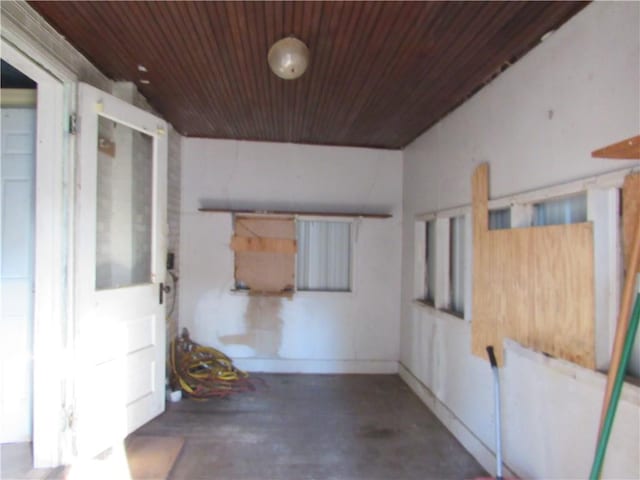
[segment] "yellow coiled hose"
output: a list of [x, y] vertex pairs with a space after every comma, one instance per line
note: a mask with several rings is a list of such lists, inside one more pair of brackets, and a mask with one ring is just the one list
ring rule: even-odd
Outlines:
[[182, 334], [171, 342], [170, 349], [170, 366], [171, 372], [170, 379], [173, 389], [178, 387], [189, 397], [202, 400], [213, 397], [224, 397], [234, 393], [255, 390], [247, 373], [235, 367], [230, 358], [218, 350], [213, 348], [200, 345], [190, 339], [188, 331], [184, 328]]

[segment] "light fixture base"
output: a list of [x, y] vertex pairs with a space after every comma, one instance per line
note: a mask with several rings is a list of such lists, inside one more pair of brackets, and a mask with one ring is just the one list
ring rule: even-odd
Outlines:
[[278, 77], [288, 80], [292, 80], [300, 77], [307, 69], [309, 58], [309, 49], [302, 41], [291, 36], [280, 39], [272, 45], [268, 53], [268, 62], [271, 69]]

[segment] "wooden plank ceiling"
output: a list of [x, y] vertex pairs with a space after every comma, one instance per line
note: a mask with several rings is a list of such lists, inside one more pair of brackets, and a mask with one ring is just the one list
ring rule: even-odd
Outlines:
[[[186, 136], [390, 148], [403, 148], [536, 44], [544, 34], [558, 27], [587, 4], [576, 2], [121, 2], [31, 2], [33, 7], [91, 61], [111, 79], [135, 82], [152, 106]], [[270, 72], [266, 59], [270, 44], [287, 35], [295, 35], [308, 45], [311, 55], [309, 70], [297, 81], [282, 80]], [[139, 72], [138, 66], [143, 65], [148, 72]]]

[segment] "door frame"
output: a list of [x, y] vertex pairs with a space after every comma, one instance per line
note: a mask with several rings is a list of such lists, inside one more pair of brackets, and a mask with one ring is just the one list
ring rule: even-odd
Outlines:
[[[73, 142], [70, 142], [65, 120], [71, 108], [71, 91], [76, 77], [60, 65], [52, 65], [47, 56], [38, 53], [38, 48], [25, 39], [15, 38], [20, 29], [8, 28], [3, 20], [1, 44], [2, 58], [34, 80], [37, 84], [36, 130], [35, 215], [33, 323], [33, 432], [32, 436], [34, 467], [39, 468], [59, 466], [70, 454], [70, 439], [68, 423], [72, 399], [69, 390], [73, 351], [72, 336], [73, 332], [71, 290], [72, 274], [70, 252], [73, 189]], [[51, 67], [52, 71], [47, 71], [43, 66]]]

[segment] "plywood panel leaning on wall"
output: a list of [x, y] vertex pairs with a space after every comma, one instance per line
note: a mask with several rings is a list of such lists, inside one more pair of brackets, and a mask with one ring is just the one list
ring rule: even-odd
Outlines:
[[296, 243], [295, 221], [293, 216], [254, 216], [236, 215], [234, 225], [234, 235], [231, 240], [230, 246], [235, 252], [235, 273], [236, 287], [247, 288], [252, 293], [280, 294], [293, 292], [294, 288], [295, 254], [297, 250]]
[[625, 272], [629, 272], [629, 263], [637, 224], [640, 220], [640, 173], [635, 173], [626, 176], [624, 181], [622, 202], [623, 208], [623, 240], [624, 268]]
[[486, 345], [494, 345], [498, 364], [503, 364], [502, 338], [508, 337], [527, 347], [591, 368], [595, 367], [593, 232], [591, 223], [584, 223], [498, 230], [488, 230], [488, 164], [482, 164], [476, 170], [472, 178], [473, 252], [472, 350], [475, 355], [486, 358]]

